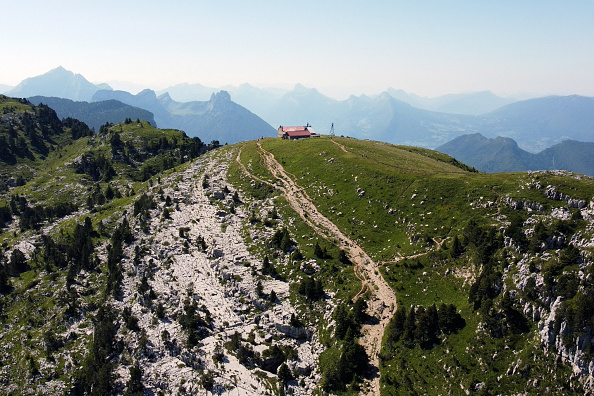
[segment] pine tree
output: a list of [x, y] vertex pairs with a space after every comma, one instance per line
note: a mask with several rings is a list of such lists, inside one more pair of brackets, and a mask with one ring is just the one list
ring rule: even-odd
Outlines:
[[362, 298], [358, 298], [353, 307], [353, 318], [355, 322], [355, 323], [360, 324], [362, 323], [365, 317], [365, 310], [366, 310], [368, 306], [366, 301]]
[[293, 327], [299, 328], [304, 327], [303, 323], [296, 317], [294, 313], [292, 313], [291, 316], [289, 324]]
[[9, 266], [8, 264], [9, 271], [10, 276], [17, 276], [24, 272], [29, 270], [29, 266], [26, 258], [24, 254], [16, 247], [12, 252], [10, 257]]
[[144, 388], [142, 384], [142, 380], [143, 370], [137, 363], [130, 368], [130, 378], [126, 385], [126, 390], [123, 396], [142, 396]]
[[274, 290], [271, 290], [270, 294], [269, 295], [269, 299], [268, 297], [269, 302], [273, 304], [276, 303], [277, 297], [277, 296]]
[[388, 340], [389, 343], [393, 343], [397, 342], [404, 332], [405, 327], [405, 323], [407, 318], [405, 308], [399, 307], [394, 315], [390, 321], [387, 328]]
[[437, 309], [434, 304], [425, 310], [419, 309], [418, 316], [418, 322], [415, 331], [415, 338], [420, 344], [422, 348], [429, 348], [438, 341], [439, 330]]
[[415, 340], [416, 318], [415, 308], [412, 306], [409, 312], [404, 323], [404, 344], [408, 347], [414, 347]]
[[262, 274], [264, 275], [268, 275], [270, 271], [270, 266], [271, 268], [270, 262], [268, 256], [265, 256], [262, 266]]
[[464, 249], [462, 245], [459, 240], [457, 234], [454, 238], [452, 246], [451, 253], [452, 258], [456, 258], [460, 256], [464, 251]]
[[336, 324], [335, 329], [335, 337], [340, 340], [344, 339], [349, 328], [350, 324], [350, 320], [348, 310], [346, 304], [340, 303], [336, 308], [334, 315], [334, 319]]
[[342, 368], [341, 375], [341, 380], [343, 384], [347, 384], [351, 382], [356, 374], [363, 374], [367, 366], [369, 359], [363, 346], [358, 343], [350, 327], [345, 336], [345, 340], [342, 349], [342, 353], [340, 359], [340, 367]]
[[282, 363], [279, 367], [277, 371], [277, 375], [279, 380], [284, 388], [286, 387], [287, 382], [293, 379], [292, 373], [288, 367], [285, 363]]
[[293, 260], [298, 260], [298, 261], [303, 259], [303, 256], [299, 249], [295, 249], [294, 253], [293, 254]]
[[0, 264], [0, 294], [5, 294], [9, 293], [11, 289], [11, 285], [9, 277], [5, 270], [4, 266]]
[[341, 249], [339, 255], [339, 261], [344, 264], [346, 265], [350, 265], [351, 263], [349, 259], [344, 250]]
[[317, 241], [314, 246], [314, 255], [318, 258], [319, 258], [323, 259], [325, 255], [324, 256], [324, 252], [322, 249], [319, 245]]
[[292, 246], [292, 242], [289, 235], [288, 231], [285, 228], [282, 239], [280, 243], [280, 248], [283, 252], [288, 253]]

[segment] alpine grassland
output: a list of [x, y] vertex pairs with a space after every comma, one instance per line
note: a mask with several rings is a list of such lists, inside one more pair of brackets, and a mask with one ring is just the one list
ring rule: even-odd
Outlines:
[[[487, 174], [479, 173], [447, 156], [427, 150], [338, 137], [294, 141], [267, 139], [260, 143], [307, 192], [319, 211], [368, 252], [380, 265], [381, 273], [396, 293], [402, 324], [396, 314], [384, 336], [380, 358], [381, 394], [457, 394], [463, 392], [482, 394], [501, 394], [548, 391], [559, 393], [582, 389], [582, 384], [542, 340], [539, 331], [539, 318], [530, 314], [540, 307], [548, 308], [554, 298], [574, 299], [581, 304], [580, 295], [589, 295], [589, 280], [578, 274], [591, 270], [592, 247], [583, 246], [581, 260], [565, 262], [564, 250], [571, 249], [570, 241], [592, 238], [592, 227], [582, 220], [581, 209], [594, 195], [594, 179], [565, 172], [542, 172]], [[262, 176], [267, 177], [252, 149], [242, 153]], [[543, 291], [526, 290], [527, 279], [540, 280], [544, 276]], [[456, 318], [458, 325], [452, 327], [447, 324], [447, 311]], [[436, 322], [432, 329], [427, 318], [432, 311]], [[404, 319], [413, 309], [416, 319], [408, 322]], [[568, 334], [562, 338], [571, 346], [574, 338]], [[556, 236], [565, 241], [556, 245], [551, 242]], [[431, 336], [428, 343], [423, 341], [428, 331]], [[579, 334], [580, 324], [572, 327]]]
[[[250, 206], [251, 200], [269, 198], [269, 206], [262, 211], [256, 206], [248, 219], [249, 228], [257, 235], [271, 235], [264, 241], [252, 241], [252, 248], [263, 258], [268, 257], [282, 276], [291, 282], [291, 300], [310, 324], [318, 321], [322, 339], [326, 345], [330, 344], [331, 332], [326, 331], [327, 321], [324, 317], [325, 312], [316, 308], [316, 299], [309, 298], [299, 293], [299, 288], [304, 279], [310, 276], [300, 269], [313, 264], [318, 267], [315, 271], [315, 278], [332, 297], [336, 301], [350, 301], [361, 289], [361, 284], [353, 272], [353, 265], [345, 260], [340, 261], [341, 251], [332, 240], [328, 240], [315, 233], [308, 224], [293, 211], [279, 189], [275, 188], [275, 183], [273, 178], [263, 165], [255, 142], [238, 143], [241, 147], [239, 160], [253, 175], [271, 184], [248, 178], [235, 160], [231, 165], [228, 180], [245, 193], [246, 199], [242, 204]], [[293, 245], [288, 253], [268, 242], [279, 229], [278, 219], [282, 219], [290, 224], [288, 231]], [[316, 245], [325, 254], [316, 256]]]

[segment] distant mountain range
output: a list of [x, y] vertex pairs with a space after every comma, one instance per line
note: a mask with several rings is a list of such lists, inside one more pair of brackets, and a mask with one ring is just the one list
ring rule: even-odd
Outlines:
[[210, 95], [210, 100], [189, 102], [184, 103], [174, 101], [167, 93], [157, 97], [155, 92], [147, 89], [135, 95], [122, 91], [114, 91], [104, 90], [96, 92], [93, 96], [92, 101], [101, 101], [114, 99], [132, 106], [146, 109], [153, 113], [156, 121], [160, 128], [171, 128], [183, 130], [190, 136], [196, 136], [206, 142], [216, 140], [222, 143], [235, 143], [240, 141], [256, 139], [261, 136], [272, 136], [276, 135], [276, 130], [260, 118], [243, 107], [232, 101], [229, 94], [225, 91]]
[[197, 136], [206, 141], [213, 139], [230, 143], [262, 136], [273, 136], [278, 125], [304, 125], [308, 122], [319, 133], [328, 134], [333, 123], [335, 134], [435, 149], [460, 135], [479, 133], [489, 138], [500, 136], [513, 138], [523, 150], [535, 153], [568, 139], [582, 141], [594, 141], [594, 98], [575, 96], [552, 96], [509, 103], [511, 99], [501, 98], [489, 92], [480, 92], [425, 98], [390, 88], [379, 95], [352, 96], [345, 100], [338, 100], [325, 96], [315, 89], [298, 84], [291, 90], [260, 88], [245, 84], [222, 91], [199, 84], [179, 84], [161, 91], [146, 90], [134, 95], [124, 91], [114, 91], [108, 86], [103, 90], [101, 85], [92, 84], [82, 77], [60, 67], [40, 76], [27, 79], [9, 92], [10, 96], [27, 97], [39, 95], [89, 101], [117, 100], [128, 105], [144, 109], [154, 114], [154, 119], [159, 127], [181, 129], [191, 136]]
[[594, 141], [594, 98], [574, 95], [570, 96], [552, 96], [521, 101], [506, 106], [479, 118], [476, 130], [489, 137], [503, 136], [512, 138], [517, 141], [519, 146], [526, 150], [534, 153], [543, 150], [567, 139], [583, 141]]
[[7, 96], [17, 97], [22, 98], [36, 96], [58, 97], [78, 101], [89, 101], [95, 92], [99, 90], [111, 90], [110, 86], [106, 84], [102, 84], [96, 85], [91, 83], [81, 75], [67, 70], [60, 66], [42, 75], [25, 79], [14, 88], [6, 92]]
[[391, 97], [387, 92], [374, 96], [351, 96], [348, 100], [338, 101], [327, 97], [314, 90], [299, 86], [285, 94], [270, 111], [269, 115], [263, 115], [264, 119], [273, 118], [274, 125], [299, 125], [308, 122], [320, 133], [328, 133], [333, 123], [336, 134], [364, 139], [378, 140], [393, 143], [426, 147], [431, 148], [448, 141], [453, 137], [465, 132], [471, 118], [467, 116], [433, 112], [417, 108]]
[[531, 152], [537, 152], [568, 139], [584, 141], [594, 141], [594, 98], [578, 96], [553, 96], [533, 99], [512, 103], [486, 114], [480, 115], [454, 114], [421, 109], [393, 97], [387, 92], [374, 96], [353, 96], [343, 101], [337, 101], [321, 94], [317, 90], [299, 86], [286, 93], [266, 112], [258, 114], [272, 125], [300, 125], [309, 122], [319, 133], [328, 133], [333, 122], [336, 134], [429, 148], [435, 148], [462, 134], [481, 133], [488, 137], [506, 136], [514, 138], [520, 147]]
[[594, 176], [594, 142], [582, 142], [571, 140], [566, 140], [535, 154], [521, 149], [513, 139], [505, 137], [500, 137], [489, 139], [477, 133], [460, 136], [437, 148], [436, 150], [454, 157], [458, 160], [481, 171], [490, 173], [526, 171], [531, 170], [567, 170], [585, 175]]
[[119, 123], [124, 122], [126, 118], [148, 121], [152, 126], [157, 126], [153, 114], [146, 110], [128, 105], [116, 100], [109, 100], [97, 102], [78, 102], [67, 99], [53, 97], [35, 96], [27, 99], [36, 106], [42, 103], [52, 108], [57, 114], [60, 119], [69, 118], [74, 118], [84, 122], [96, 131], [107, 122], [112, 123]]
[[271, 122], [273, 118], [269, 117], [270, 110], [283, 95], [289, 91], [276, 88], [258, 88], [246, 83], [238, 86], [226, 86], [219, 88], [208, 87], [201, 84], [192, 84], [182, 83], [156, 92], [158, 96], [167, 93], [173, 100], [181, 102], [204, 101], [209, 100], [212, 94], [224, 90], [229, 93], [233, 101], [248, 109], [264, 119], [270, 124], [275, 126], [275, 123]]
[[[386, 91], [391, 97], [421, 109], [454, 114], [477, 115], [488, 113], [515, 101], [514, 99], [499, 97], [489, 91], [474, 92], [458, 94], [450, 94], [432, 98], [423, 97], [400, 90], [389, 88]], [[281, 98], [290, 91], [288, 90], [276, 88], [258, 88], [248, 84], [243, 84], [237, 87], [229, 86], [218, 88], [208, 87], [201, 84], [191, 84], [183, 83], [160, 90], [157, 94], [169, 93], [173, 99], [180, 101], [206, 100], [213, 93], [223, 89], [229, 92], [234, 101], [250, 109], [270, 122], [267, 112], [278, 102], [282, 102]], [[301, 84], [297, 84], [293, 90], [294, 92], [291, 96], [308, 89]]]
[[389, 88], [386, 92], [394, 98], [402, 101], [419, 108], [432, 111], [455, 114], [478, 115], [487, 113], [514, 102], [513, 99], [499, 97], [489, 91], [474, 92], [459, 94], [450, 94], [432, 98], [423, 97], [400, 90]]

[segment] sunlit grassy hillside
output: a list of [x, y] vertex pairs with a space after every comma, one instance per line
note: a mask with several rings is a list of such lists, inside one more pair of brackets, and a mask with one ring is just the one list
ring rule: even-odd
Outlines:
[[[352, 237], [358, 240], [364, 248], [378, 260], [390, 260], [400, 255], [407, 255], [424, 250], [433, 239], [439, 241], [457, 234], [471, 218], [486, 223], [493, 222], [500, 210], [495, 206], [483, 207], [506, 196], [540, 203], [548, 207], [563, 204], [547, 200], [540, 190], [532, 190], [527, 187], [530, 177], [525, 173], [485, 174], [473, 172], [450, 157], [433, 151], [370, 141], [335, 137], [335, 142], [345, 146], [346, 152], [328, 138], [294, 141], [268, 139], [262, 142], [262, 147], [274, 154], [276, 158], [307, 192], [321, 211]], [[584, 199], [590, 198], [594, 192], [594, 183], [591, 179], [579, 180], [551, 175], [538, 175], [540, 183], [545, 186], [549, 184], [558, 185], [561, 192]], [[251, 162], [257, 163], [257, 156]]]
[[[539, 321], [523, 314], [542, 306], [548, 315], [549, 304], [559, 296], [567, 300], [556, 328], [565, 320], [570, 331], [561, 337], [570, 348], [573, 342], [573, 332], [588, 331], [587, 322], [572, 324], [572, 316], [576, 309], [592, 312], [588, 277], [592, 250], [586, 242], [592, 238], [592, 228], [575, 205], [586, 205], [594, 195], [594, 179], [562, 172], [481, 174], [459, 163], [450, 157], [427, 150], [345, 138], [322, 138], [297, 141], [263, 140], [262, 147], [270, 152], [308, 193], [320, 211], [360, 244], [381, 266], [382, 274], [397, 294], [399, 308], [407, 313], [414, 306], [418, 316], [432, 306], [453, 305], [465, 324], [460, 328], [441, 333], [433, 345], [414, 342], [413, 330], [403, 336], [395, 323], [385, 336], [381, 354], [382, 392], [386, 394], [432, 394], [431, 389], [444, 394], [458, 394], [466, 391], [479, 394], [506, 394], [520, 392], [565, 392], [571, 389], [582, 389], [578, 378], [571, 376], [572, 369], [555, 358], [556, 354], [543, 348], [539, 332]], [[259, 158], [255, 143], [246, 143], [241, 158], [264, 178], [268, 177]], [[542, 289], [525, 289], [528, 279], [539, 281], [544, 278]], [[574, 254], [573, 244], [582, 244], [582, 260]], [[415, 334], [419, 337], [421, 323], [417, 318]], [[552, 239], [566, 241], [556, 246], [550, 244]], [[551, 191], [562, 194], [552, 199]], [[548, 373], [546, 381], [541, 378], [541, 373]]]

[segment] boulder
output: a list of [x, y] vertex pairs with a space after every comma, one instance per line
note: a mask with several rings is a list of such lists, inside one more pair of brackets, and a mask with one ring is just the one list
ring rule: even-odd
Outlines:
[[295, 327], [285, 324], [276, 322], [274, 325], [277, 331], [284, 334], [289, 337], [295, 339], [302, 340], [306, 340], [311, 338], [312, 332], [304, 327]]
[[293, 371], [297, 372], [299, 375], [304, 376], [309, 376], [313, 370], [310, 364], [306, 362], [300, 361], [296, 361], [298, 362], [289, 362], [288, 367]]

